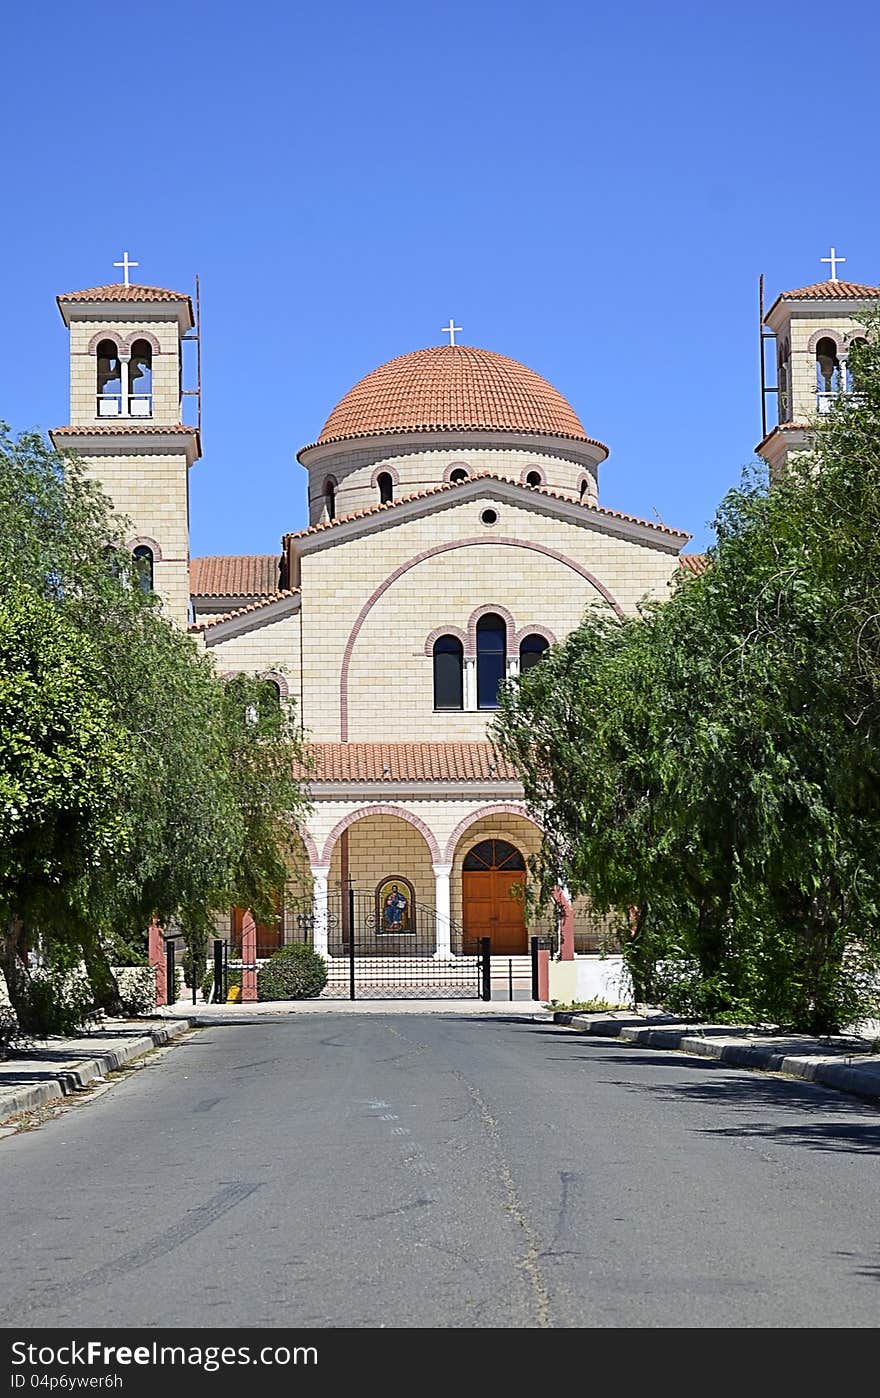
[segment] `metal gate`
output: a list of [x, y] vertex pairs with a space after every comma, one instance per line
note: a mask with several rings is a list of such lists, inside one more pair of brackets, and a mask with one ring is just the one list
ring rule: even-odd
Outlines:
[[[375, 897], [351, 888], [345, 893], [334, 891], [328, 895], [327, 927], [330, 976], [321, 998], [350, 999], [425, 999], [538, 1000], [538, 949], [554, 950], [552, 936], [531, 936], [529, 953], [517, 956], [493, 955], [490, 938], [468, 938], [459, 924], [451, 921], [446, 938], [451, 954], [437, 956], [437, 920], [435, 908], [413, 903], [407, 927], [389, 928]], [[314, 913], [302, 911], [294, 916], [297, 940], [314, 943]]]
[[[478, 941], [465, 939], [460, 925], [451, 922], [440, 942], [449, 945], [449, 955], [437, 955], [437, 917], [434, 908], [407, 901], [405, 922], [386, 915], [376, 897], [350, 888], [347, 893], [333, 892], [328, 897], [328, 928], [329, 978], [322, 998], [375, 999], [422, 998], [481, 998], [485, 992], [482, 956], [485, 952]], [[314, 920], [311, 914], [301, 914], [296, 918], [297, 934], [304, 940], [313, 942]]]

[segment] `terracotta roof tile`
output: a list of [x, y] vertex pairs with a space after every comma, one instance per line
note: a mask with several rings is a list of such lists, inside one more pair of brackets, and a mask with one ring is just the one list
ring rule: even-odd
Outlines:
[[[372, 516], [410, 502], [428, 498], [446, 492], [464, 489], [473, 480], [499, 481], [531, 493], [541, 495], [570, 504], [578, 503], [567, 496], [553, 491], [546, 487], [533, 487], [489, 471], [474, 471], [465, 479], [452, 482], [441, 483], [383, 504], [377, 504], [285, 535], [284, 540], [302, 538], [335, 528], [348, 522]], [[674, 537], [689, 537], [686, 532], [597, 505], [579, 507], [586, 512], [637, 524]]]
[[96, 301], [125, 302], [179, 302], [188, 303], [190, 299], [189, 295], [171, 290], [140, 285], [111, 284], [63, 294], [57, 297], [58, 304]]
[[808, 286], [783, 292], [778, 295], [765, 315], [765, 322], [779, 303], [797, 300], [819, 300], [824, 301], [847, 300], [873, 300], [880, 299], [880, 288], [843, 281], [829, 279]]
[[300, 593], [300, 588], [289, 590], [283, 589], [270, 596], [225, 613], [204, 617], [190, 624], [188, 630], [192, 633], [205, 631], [224, 622], [261, 610], [281, 600], [295, 596]]
[[278, 555], [257, 555], [253, 556], [211, 556], [192, 559], [190, 565], [190, 593], [196, 597], [262, 597], [276, 595], [279, 590], [281, 560]]
[[369, 782], [386, 781], [390, 783], [428, 781], [485, 782], [518, 780], [517, 771], [487, 742], [394, 742], [386, 743], [353, 742], [349, 743], [314, 743], [306, 747], [308, 764], [300, 774], [312, 782]]
[[574, 410], [556, 389], [534, 371], [505, 356], [475, 347], [441, 345], [415, 351], [384, 363], [353, 386], [329, 416], [315, 445], [389, 433], [460, 430], [495, 430], [559, 436], [603, 446], [587, 436]]
[[678, 558], [679, 567], [683, 570], [697, 576], [703, 575], [709, 565], [709, 560], [707, 554], [687, 554], [681, 553]]

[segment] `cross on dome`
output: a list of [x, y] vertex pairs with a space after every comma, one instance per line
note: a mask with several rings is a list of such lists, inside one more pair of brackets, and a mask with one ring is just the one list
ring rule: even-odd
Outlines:
[[129, 273], [130, 268], [139, 267], [139, 262], [129, 260], [127, 250], [123, 254], [123, 260], [114, 262], [113, 266], [123, 268], [124, 272], [124, 286], [130, 286]]
[[830, 256], [821, 258], [820, 261], [824, 263], [830, 263], [830, 269], [829, 280], [839, 280], [837, 276], [836, 269], [837, 264], [845, 262], [847, 259], [836, 254], [836, 250], [833, 245], [830, 250]]
[[449, 334], [450, 336], [450, 346], [455, 347], [455, 333], [461, 331], [463, 327], [455, 326], [453, 322], [453, 318], [450, 318], [449, 325], [442, 328], [440, 333]]

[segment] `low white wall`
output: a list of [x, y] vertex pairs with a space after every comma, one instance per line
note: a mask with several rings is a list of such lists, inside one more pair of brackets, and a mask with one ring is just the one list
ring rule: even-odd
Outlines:
[[630, 1005], [632, 1001], [630, 980], [621, 955], [611, 955], [604, 957], [593, 955], [578, 955], [571, 961], [550, 961], [549, 989], [550, 999], [561, 1003], [582, 1002], [598, 999], [614, 1004]]

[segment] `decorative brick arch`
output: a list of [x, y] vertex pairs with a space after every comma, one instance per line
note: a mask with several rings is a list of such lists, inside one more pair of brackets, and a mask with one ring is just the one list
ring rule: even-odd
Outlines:
[[371, 487], [378, 487], [378, 479], [380, 475], [387, 474], [391, 479], [395, 490], [399, 484], [399, 474], [396, 468], [387, 464], [380, 464], [374, 470], [371, 477]]
[[513, 645], [518, 653], [520, 645], [526, 636], [535, 634], [544, 638], [551, 646], [557, 644], [557, 639], [550, 629], [542, 625], [532, 625], [523, 626], [513, 637]]
[[451, 482], [452, 471], [463, 470], [467, 473], [468, 480], [472, 475], [472, 467], [465, 461], [457, 460], [448, 464], [444, 470], [442, 480], [448, 484], [456, 484], [465, 482]]
[[340, 675], [340, 737], [342, 741], [348, 741], [348, 682], [353, 651], [362, 627], [375, 604], [393, 584], [414, 567], [430, 558], [461, 548], [486, 545], [527, 549], [551, 558], [574, 571], [593, 587], [622, 621], [625, 615], [619, 604], [607, 588], [586, 568], [571, 557], [538, 542], [506, 537], [488, 537], [483, 535], [433, 546], [398, 566], [373, 592], [364, 604], [354, 623], [345, 648]]
[[148, 536], [137, 536], [130, 539], [127, 546], [130, 553], [139, 546], [146, 546], [152, 551], [154, 562], [161, 562], [163, 559], [161, 547], [157, 541]]
[[280, 695], [284, 699], [289, 698], [289, 686], [285, 677], [279, 672], [272, 669], [267, 669], [259, 673], [259, 678], [263, 680], [269, 681], [277, 685]]
[[340, 835], [354, 824], [367, 817], [384, 815], [400, 819], [415, 827], [423, 837], [430, 851], [433, 863], [441, 863], [440, 849], [436, 838], [430, 829], [420, 817], [400, 806], [388, 804], [374, 804], [351, 812], [339, 821], [325, 841], [322, 858], [322, 864], [329, 866], [335, 845]]
[[468, 650], [468, 637], [466, 632], [457, 626], [441, 626], [434, 629], [428, 636], [425, 643], [425, 655], [429, 657], [433, 656], [433, 648], [436, 641], [446, 635], [451, 635], [461, 642], [464, 655]]
[[539, 486], [546, 486], [546, 472], [543, 466], [533, 462], [524, 467], [520, 476], [520, 483], [529, 488], [538, 488], [531, 486], [527, 479], [530, 474], [536, 473], [540, 477]]
[[88, 343], [87, 352], [91, 355], [96, 355], [98, 347], [101, 343], [108, 341], [116, 345], [118, 354], [126, 353], [126, 337], [116, 332], [109, 331], [106, 329], [95, 332]]
[[506, 651], [510, 654], [516, 626], [512, 613], [506, 608], [498, 604], [484, 604], [474, 610], [468, 620], [467, 628], [468, 640], [467, 654], [472, 657], [477, 654], [477, 625], [482, 616], [489, 615], [499, 615], [505, 623], [506, 635]]
[[133, 331], [120, 342], [120, 348], [122, 352], [130, 356], [134, 344], [139, 341], [144, 341], [150, 345], [153, 355], [161, 354], [161, 347], [157, 338], [149, 331], [138, 330]]
[[839, 355], [844, 346], [844, 338], [839, 333], [828, 329], [822, 329], [814, 332], [809, 339], [807, 345], [808, 352], [815, 353], [820, 340], [825, 339], [830, 339], [835, 345], [838, 355]]
[[321, 867], [317, 846], [313, 837], [306, 827], [298, 827], [297, 832], [305, 847], [309, 860], [310, 868]]
[[506, 803], [497, 803], [478, 809], [462, 819], [453, 830], [447, 842], [444, 855], [444, 862], [451, 865], [454, 861], [459, 842], [468, 829], [479, 821], [494, 816], [519, 816], [540, 831], [541, 827], [522, 804]]

